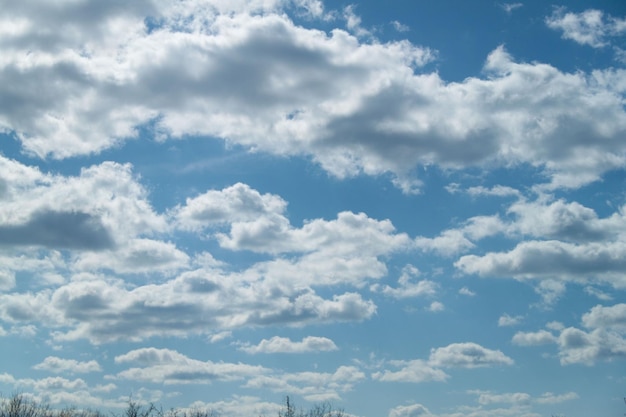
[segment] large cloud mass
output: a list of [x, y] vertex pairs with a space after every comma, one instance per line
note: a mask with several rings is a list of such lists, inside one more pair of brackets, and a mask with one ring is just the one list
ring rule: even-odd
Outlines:
[[27, 151], [42, 157], [50, 155], [57, 158], [97, 152], [138, 136], [138, 128], [148, 126], [159, 140], [194, 135], [218, 137], [250, 148], [278, 154], [310, 155], [334, 176], [394, 172], [401, 187], [410, 192], [417, 183], [406, 176], [418, 164], [438, 164], [452, 169], [491, 163], [502, 164], [525, 163], [545, 169], [556, 186], [575, 186], [597, 179], [602, 172], [624, 164], [624, 145], [619, 139], [626, 131], [626, 115], [622, 106], [625, 74], [620, 70], [597, 71], [591, 74], [563, 72], [545, 63], [518, 63], [500, 46], [485, 58], [484, 77], [449, 83], [435, 74], [419, 69], [437, 56], [430, 50], [405, 42], [362, 42], [356, 35], [337, 29], [329, 33], [296, 25], [281, 10], [298, 6], [312, 18], [324, 14], [316, 2], [285, 3], [273, 2], [225, 5], [220, 2], [147, 2], [117, 3], [101, 7], [96, 14], [82, 2], [44, 3], [25, 1], [18, 7], [5, 7], [0, 74], [1, 95], [12, 105], [0, 107], [0, 127], [16, 134]]

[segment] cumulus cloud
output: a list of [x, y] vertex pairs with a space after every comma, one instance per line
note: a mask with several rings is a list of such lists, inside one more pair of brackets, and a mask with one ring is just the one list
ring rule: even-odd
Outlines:
[[339, 349], [331, 339], [323, 337], [308, 336], [304, 338], [299, 342], [295, 342], [287, 338], [276, 336], [269, 339], [263, 339], [258, 345], [240, 344], [238, 349], [250, 354], [267, 353], [299, 353], [316, 352], [333, 351]]
[[[214, 334], [244, 326], [291, 325], [368, 319], [376, 312], [376, 305], [355, 292], [344, 292], [323, 298], [312, 288], [342, 284], [361, 288], [371, 281], [387, 275], [385, 256], [408, 247], [410, 240], [405, 234], [396, 232], [390, 220], [375, 220], [363, 213], [341, 212], [334, 220], [312, 219], [299, 228], [291, 225], [285, 214], [286, 202], [277, 195], [263, 194], [242, 183], [220, 190], [211, 190], [161, 214], [152, 208], [146, 191], [132, 172], [132, 166], [107, 162], [84, 169], [76, 176], [49, 174], [0, 156], [1, 173], [6, 180], [0, 214], [0, 223], [8, 228], [26, 224], [36, 232], [31, 236], [45, 236], [43, 249], [14, 245], [1, 253], [0, 290], [14, 288], [16, 271], [36, 271], [42, 276], [41, 285], [53, 289], [32, 293], [1, 294], [0, 318], [10, 323], [54, 328], [53, 336], [57, 341], [85, 338], [98, 344], [123, 339], [140, 340], [157, 335]], [[232, 250], [252, 250], [268, 254], [268, 259], [254, 263], [244, 270], [234, 271], [208, 253], [188, 254], [172, 243], [158, 239], [177, 230], [212, 234], [224, 248]], [[106, 230], [113, 246], [85, 252], [79, 243], [87, 245], [94, 234]], [[122, 279], [130, 273], [162, 277], [158, 284], [138, 284]], [[46, 222], [29, 220], [43, 212]], [[264, 226], [272, 223], [280, 225], [272, 231]]]
[[607, 328], [605, 327], [621, 329], [626, 331], [626, 304], [621, 303], [608, 307], [600, 305], [595, 306], [587, 313], [582, 316], [582, 322], [585, 327], [590, 328]]
[[498, 326], [502, 327], [509, 326], [515, 326], [521, 323], [524, 317], [522, 316], [511, 316], [508, 314], [503, 314], [498, 320]]
[[290, 325], [301, 326], [310, 323], [321, 323], [364, 320], [372, 316], [376, 310], [376, 306], [355, 293], [344, 293], [325, 300], [311, 290], [295, 292], [262, 281], [257, 283], [241, 281], [234, 276], [232, 282], [222, 281], [219, 277], [201, 274], [199, 280], [192, 275], [186, 275], [159, 285], [148, 285], [129, 290], [119, 285], [113, 285], [102, 281], [76, 282], [59, 288], [50, 298], [56, 315], [62, 315], [61, 322], [70, 327], [70, 331], [54, 333], [57, 340], [71, 340], [86, 338], [95, 343], [109, 342], [122, 339], [139, 340], [158, 335], [165, 336], [182, 336], [190, 334], [210, 334], [218, 330], [252, 326]]
[[559, 7], [554, 10], [552, 15], [546, 18], [546, 24], [552, 29], [561, 31], [564, 39], [572, 40], [582, 45], [588, 45], [595, 48], [600, 48], [608, 45], [611, 41], [607, 38], [619, 36], [626, 34], [626, 19], [615, 18], [609, 15], [606, 16], [601, 10], [593, 9], [589, 9], [579, 13], [569, 12], [563, 7]]
[[536, 397], [524, 392], [495, 393], [490, 391], [473, 390], [468, 392], [478, 396], [477, 400], [479, 404], [483, 405], [500, 404], [509, 404], [522, 407], [528, 406], [534, 403], [537, 404], [556, 404], [577, 399], [578, 395], [574, 392], [569, 392], [562, 394], [557, 394], [550, 392], [546, 392]]
[[202, 361], [191, 359], [173, 350], [150, 348], [141, 348], [116, 357], [114, 362], [122, 364], [128, 363], [142, 365], [141, 367], [135, 367], [119, 372], [116, 378], [155, 383], [174, 384], [209, 383], [216, 381], [226, 381], [243, 380], [261, 374], [269, 372], [269, 370], [260, 366], [253, 365], [206, 361]]
[[[449, 83], [421, 69], [437, 55], [431, 50], [403, 41], [394, 42], [368, 41], [371, 35], [361, 27], [359, 16], [349, 5], [343, 13], [351, 33], [338, 29], [327, 32], [294, 24], [284, 12], [284, 2], [258, 2], [226, 6], [220, 2], [143, 2], [104, 8], [97, 23], [89, 24], [79, 3], [64, 3], [53, 10], [30, 1], [19, 7], [11, 7], [1, 22], [11, 28], [3, 37], [0, 77], [3, 96], [13, 97], [12, 105], [0, 108], [0, 124], [19, 138], [24, 149], [39, 156], [66, 157], [97, 152], [138, 136], [139, 129], [148, 125], [160, 140], [198, 135], [221, 138], [249, 149], [284, 155], [307, 155], [336, 177], [390, 173], [402, 184], [409, 184], [408, 175], [416, 166], [436, 164], [452, 170], [487, 164], [529, 164], [550, 174], [553, 186], [575, 187], [596, 179], [605, 171], [624, 164], [624, 147], [618, 139], [626, 129], [626, 115], [621, 103], [623, 73], [616, 72], [611, 85], [605, 84], [607, 71], [566, 73], [543, 63], [517, 63], [501, 46], [486, 57], [484, 77]], [[324, 16], [320, 2], [295, 2], [313, 16]], [[57, 27], [72, 27], [72, 38], [57, 33]]]
[[432, 349], [429, 359], [429, 363], [435, 366], [450, 368], [468, 368], [487, 367], [501, 365], [511, 365], [515, 362], [499, 350], [491, 350], [475, 343], [468, 342], [464, 343], [454, 343], [444, 347]]
[[510, 15], [513, 11], [522, 7], [523, 7], [523, 3], [500, 3], [499, 5], [506, 13]]
[[82, 379], [69, 379], [61, 377], [48, 377], [40, 379], [26, 378], [17, 378], [9, 374], [5, 373], [0, 375], [0, 383], [9, 384], [19, 390], [28, 390], [29, 392], [23, 394], [27, 399], [56, 406], [63, 406], [69, 404], [86, 407], [100, 407], [120, 408], [126, 405], [123, 400], [108, 400], [101, 398], [101, 393], [109, 391], [116, 386], [114, 384], [100, 385], [92, 386]]
[[556, 404], [567, 401], [573, 400], [579, 398], [578, 394], [574, 392], [569, 392], [562, 394], [555, 394], [551, 392], [545, 392], [540, 397], [535, 400], [537, 403], [544, 404]]
[[623, 243], [619, 242], [595, 243], [580, 245], [552, 240], [546, 241], [528, 241], [520, 243], [512, 250], [508, 252], [492, 252], [483, 256], [475, 255], [465, 255], [455, 262], [455, 266], [465, 273], [483, 276], [499, 276], [523, 279], [538, 278], [559, 278], [564, 280], [584, 282], [591, 276], [619, 288], [626, 286], [626, 282], [618, 277], [624, 270], [626, 265], [623, 261], [626, 249]]
[[388, 417], [409, 417], [428, 416], [432, 416], [429, 410], [424, 406], [420, 404], [410, 404], [412, 405], [400, 406], [395, 407], [389, 411]]
[[528, 346], [547, 344], [557, 344], [561, 365], [583, 364], [592, 365], [599, 361], [610, 361], [626, 357], [626, 318], [624, 304], [617, 304], [609, 307], [597, 305], [582, 316], [582, 324], [587, 330], [574, 327], [566, 327], [559, 323], [548, 323], [548, 328], [558, 333], [557, 335], [542, 329], [535, 332], [519, 332], [514, 335], [512, 342], [517, 345]]
[[166, 219], [154, 211], [148, 199], [148, 193], [133, 174], [131, 166], [108, 162], [81, 169], [79, 175], [70, 177], [45, 173], [40, 170], [0, 156], [0, 176], [5, 177], [6, 187], [0, 208], [0, 240], [11, 247], [34, 245], [52, 249], [69, 249], [74, 250], [89, 249], [93, 251], [114, 250], [132, 238], [141, 235], [147, 236], [164, 231], [167, 227]]
[[60, 342], [85, 338], [95, 344], [120, 340], [141, 340], [154, 336], [185, 336], [191, 334], [208, 334], [241, 327], [283, 325], [301, 326], [312, 323], [330, 323], [346, 321], [360, 321], [370, 318], [376, 311], [376, 305], [356, 293], [345, 293], [323, 298], [307, 287], [298, 289], [250, 274], [225, 276], [220, 273], [199, 270], [187, 273], [161, 284], [149, 284], [131, 288], [119, 281], [110, 281], [97, 277], [88, 280], [74, 281], [61, 286], [55, 290], [21, 294], [17, 293], [0, 295], [0, 319], [15, 324], [34, 322], [54, 328], [53, 337]]
[[408, 361], [396, 360], [388, 362], [392, 367], [400, 369], [378, 371], [372, 374], [372, 379], [388, 382], [405, 382], [418, 383], [432, 381], [445, 381], [450, 377], [440, 368], [468, 368], [489, 367], [501, 365], [513, 365], [513, 360], [498, 350], [487, 349], [475, 343], [466, 342], [464, 343], [454, 343], [444, 347], [432, 349], [428, 360], [417, 359]]
[[418, 383], [432, 381], [444, 381], [450, 377], [440, 369], [434, 367], [426, 361], [416, 359], [418, 360], [404, 361], [393, 361], [389, 363], [396, 368], [401, 368], [396, 371], [386, 370], [372, 374], [372, 378], [385, 382], [403, 382]]
[[102, 370], [97, 361], [93, 360], [85, 362], [80, 362], [73, 359], [65, 359], [53, 356], [49, 356], [44, 359], [44, 361], [34, 366], [33, 369], [39, 370], [43, 370], [56, 373], [81, 373], [98, 372]]
[[409, 264], [402, 269], [402, 273], [398, 281], [398, 287], [392, 287], [388, 285], [383, 286], [379, 284], [375, 284], [370, 287], [371, 291], [379, 292], [398, 299], [423, 296], [433, 296], [436, 294], [438, 286], [434, 281], [424, 279], [420, 280], [417, 280], [421, 272], [414, 266]]
[[355, 385], [365, 380], [366, 376], [360, 369], [354, 366], [340, 366], [333, 372], [296, 372], [292, 373], [284, 372], [275, 373], [271, 375], [262, 375], [249, 379], [244, 386], [248, 388], [258, 389], [263, 388], [282, 393], [288, 392], [303, 396], [308, 401], [321, 402], [341, 399], [340, 393], [351, 391]]
[[524, 346], [532, 346], [548, 344], [553, 344], [558, 340], [552, 333], [545, 330], [540, 330], [536, 332], [518, 332], [513, 336], [512, 341], [513, 344]]
[[239, 183], [221, 190], [210, 190], [199, 196], [187, 199], [185, 205], [177, 207], [172, 213], [182, 230], [197, 230], [221, 224], [228, 224], [244, 222], [252, 222], [261, 217], [269, 217], [276, 216], [281, 218], [288, 203], [278, 196], [270, 194], [261, 194], [246, 184]]
[[529, 404], [531, 400], [530, 394], [518, 392], [514, 393], [509, 393], [497, 394], [489, 392], [479, 392], [478, 402], [482, 405], [487, 405], [496, 403], [521, 404]]

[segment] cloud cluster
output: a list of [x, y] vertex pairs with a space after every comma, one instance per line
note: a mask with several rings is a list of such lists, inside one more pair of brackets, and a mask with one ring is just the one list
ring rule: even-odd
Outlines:
[[[453, 264], [462, 274], [523, 280], [536, 283], [536, 290], [549, 305], [564, 293], [566, 283], [586, 284], [587, 292], [602, 298], [607, 296], [593, 285], [610, 286], [618, 289], [626, 287], [624, 276], [626, 265], [623, 261], [626, 257], [626, 219], [624, 207], [620, 205], [613, 213], [601, 218], [596, 210], [579, 203], [567, 201], [542, 192], [537, 192], [534, 198], [527, 197], [518, 192], [508, 191], [497, 196], [515, 197], [514, 201], [504, 206], [504, 213], [499, 214], [475, 216], [460, 222], [458, 227], [444, 230], [434, 237], [419, 236], [413, 240], [414, 247], [425, 252], [433, 252], [444, 257], [459, 256]], [[497, 251], [480, 252], [482, 240], [493, 237], [504, 238], [510, 242], [511, 248]], [[484, 189], [479, 194], [496, 196], [490, 190]], [[448, 188], [452, 193], [460, 192], [457, 185]]]
[[415, 383], [431, 381], [444, 381], [450, 377], [440, 368], [465, 368], [470, 369], [474, 368], [507, 365], [511, 365], [515, 362], [499, 350], [492, 350], [471, 342], [454, 343], [444, 347], [433, 348], [427, 361], [419, 359], [407, 361], [390, 361], [391, 366], [400, 369], [396, 371], [386, 370], [374, 373], [372, 377], [377, 380], [389, 382], [411, 382]]
[[[519, 332], [513, 335], [512, 343], [523, 346], [532, 346], [550, 344], [557, 344], [561, 365], [581, 364], [592, 365], [599, 361], [609, 361], [626, 357], [626, 304], [616, 304], [612, 306], [597, 305], [582, 316], [582, 325], [586, 330], [574, 327], [550, 326], [549, 331], [544, 329], [533, 332]], [[554, 334], [555, 330], [559, 334]]]
[[303, 353], [314, 352], [333, 351], [339, 349], [331, 339], [323, 337], [308, 336], [299, 342], [295, 342], [287, 338], [276, 336], [269, 339], [263, 339], [258, 345], [240, 344], [238, 349], [250, 354], [267, 353]]
[[[335, 220], [313, 219], [298, 228], [290, 224], [285, 212], [287, 203], [278, 195], [262, 194], [244, 184], [236, 184], [221, 190], [210, 190], [162, 213], [157, 213], [151, 206], [148, 194], [132, 171], [132, 166], [107, 162], [84, 169], [76, 177], [49, 174], [0, 156], [6, 185], [0, 210], [0, 229], [5, 230], [25, 224], [37, 229], [30, 233], [23, 227], [20, 239], [28, 240], [30, 244], [6, 246], [0, 256], [4, 260], [0, 282], [6, 290], [15, 286], [15, 272], [36, 271], [44, 278], [40, 284], [45, 290], [32, 293], [10, 293], [1, 295], [0, 318], [13, 326], [34, 325], [52, 329], [54, 338], [59, 341], [86, 338], [96, 343], [125, 339], [139, 340], [158, 335], [210, 334], [243, 326], [291, 325], [364, 320], [376, 313], [376, 304], [355, 292], [343, 292], [324, 298], [314, 288], [347, 285], [359, 288], [387, 274], [384, 257], [410, 247], [410, 239], [404, 233], [397, 233], [389, 220], [375, 220], [362, 213], [340, 212]], [[242, 270], [235, 270], [206, 253], [187, 253], [178, 248], [175, 243], [161, 239], [181, 232], [215, 240], [222, 248], [233, 251], [249, 250], [267, 255], [269, 259], [259, 261]], [[136, 274], [148, 274], [158, 282], [138, 283], [127, 278]]]
[[568, 12], [563, 6], [555, 9], [552, 15], [546, 18], [546, 24], [552, 29], [561, 31], [563, 39], [569, 39], [583, 45], [587, 45], [596, 48], [600, 48], [606, 46], [611, 42], [606, 38], [622, 36], [626, 33], [626, 19], [622, 19], [611, 16], [606, 16], [601, 10], [593, 9], [589, 9], [579, 13]]
[[[294, 7], [309, 15], [311, 25], [326, 15], [320, 2], [237, 2], [227, 7], [222, 1], [145, 2], [101, 7], [97, 23], [81, 2], [64, 2], [53, 8], [26, 1], [19, 7], [10, 7], [2, 19], [3, 41], [0, 45], [0, 92], [13, 105], [0, 107], [0, 127], [16, 134], [25, 150], [39, 156], [60, 158], [97, 152], [139, 136], [139, 130], [146, 127], [160, 140], [193, 136], [212, 136], [253, 149], [278, 154], [310, 156], [331, 174], [342, 177], [363, 173], [373, 175], [390, 172], [396, 177], [395, 183], [410, 193], [419, 182], [408, 174], [417, 166], [435, 164], [454, 169], [490, 164], [507, 165], [521, 163], [541, 168], [552, 177], [553, 186], [577, 186], [597, 179], [604, 171], [624, 164], [624, 146], [619, 139], [626, 129], [626, 114], [622, 106], [624, 73], [617, 70], [567, 74], [545, 63], [518, 63], [500, 46], [485, 58], [484, 77], [449, 83], [422, 68], [437, 56], [433, 51], [404, 41], [394, 42], [366, 41], [353, 8], [343, 10], [352, 33], [337, 28], [327, 33], [315, 28], [296, 25], [283, 11]], [[561, 22], [557, 16], [548, 22]]]
[[39, 370], [43, 370], [56, 373], [81, 373], [98, 372], [102, 370], [97, 361], [93, 360], [85, 362], [81, 362], [71, 359], [65, 359], [53, 356], [49, 356], [44, 359], [44, 361], [34, 366], [33, 369]]

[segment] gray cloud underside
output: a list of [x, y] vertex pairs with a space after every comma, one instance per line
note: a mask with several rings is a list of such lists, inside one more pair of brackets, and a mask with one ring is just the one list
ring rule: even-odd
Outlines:
[[56, 248], [94, 250], [112, 249], [116, 244], [109, 232], [102, 224], [98, 218], [87, 213], [75, 212], [40, 211], [33, 214], [26, 224], [12, 225], [0, 225], [0, 245], [9, 246], [21, 246], [25, 245], [42, 246], [49, 248]]

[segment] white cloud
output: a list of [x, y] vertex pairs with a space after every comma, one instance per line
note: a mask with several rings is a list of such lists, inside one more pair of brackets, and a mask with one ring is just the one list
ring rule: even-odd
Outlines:
[[287, 338], [275, 336], [270, 339], [264, 339], [257, 345], [243, 344], [239, 344], [238, 349], [250, 354], [267, 353], [301, 353], [316, 352], [333, 351], [338, 349], [334, 342], [330, 339], [323, 337], [319, 337], [309, 336], [304, 338], [299, 342], [295, 342]]
[[397, 371], [386, 370], [372, 374], [372, 378], [385, 382], [404, 382], [417, 383], [433, 381], [445, 381], [449, 376], [443, 371], [434, 367], [427, 362], [419, 359], [418, 360], [404, 361], [393, 361], [389, 363], [397, 368], [401, 368]]
[[513, 365], [513, 360], [500, 351], [485, 348], [475, 343], [467, 342], [463, 343], [454, 343], [444, 347], [432, 349], [429, 359], [429, 364], [440, 367], [453, 368], [457, 367], [464, 368], [468, 368], [487, 367], [499, 365]]
[[439, 236], [433, 238], [417, 237], [414, 242], [416, 247], [424, 251], [430, 251], [439, 253], [446, 256], [450, 256], [460, 252], [464, 252], [474, 247], [474, 244], [466, 238], [463, 232], [459, 230], [447, 230], [442, 232]]
[[15, 273], [12, 271], [4, 269], [0, 269], [0, 291], [6, 291], [10, 290], [14, 287], [16, 283], [15, 278]]
[[498, 350], [490, 350], [475, 343], [468, 342], [464, 343], [456, 343], [443, 347], [432, 349], [428, 361], [418, 359], [407, 361], [395, 360], [388, 363], [399, 370], [388, 370], [378, 371], [372, 374], [373, 379], [385, 382], [403, 382], [418, 383], [432, 381], [445, 381], [450, 377], [440, 368], [469, 368], [488, 367], [500, 365], [513, 365], [513, 360]]
[[518, 392], [514, 393], [509, 393], [497, 394], [489, 392], [480, 392], [479, 395], [478, 402], [482, 405], [487, 405], [496, 403], [519, 404], [528, 404], [531, 402], [531, 398], [530, 394]]
[[599, 360], [612, 360], [626, 357], [626, 340], [621, 334], [603, 329], [596, 329], [588, 333], [576, 328], [570, 327], [563, 330], [558, 339], [560, 360], [563, 365], [583, 363], [590, 366]]
[[444, 304], [438, 301], [434, 301], [429, 305], [428, 310], [428, 311], [433, 312], [440, 312], [445, 310], [445, 308]]
[[194, 412], [199, 410], [208, 412], [208, 414], [213, 413], [224, 416], [240, 417], [259, 416], [277, 415], [280, 410], [284, 407], [280, 404], [264, 401], [257, 397], [241, 395], [233, 395], [233, 397], [228, 399], [212, 402], [195, 401], [188, 409], [179, 409], [182, 411]]
[[592, 286], [585, 286], [584, 289], [585, 293], [586, 293], [595, 297], [603, 301], [610, 301], [614, 298], [611, 295], [599, 289]]
[[217, 381], [239, 381], [248, 379], [261, 374], [268, 373], [269, 369], [260, 366], [237, 363], [202, 361], [191, 359], [173, 350], [150, 348], [141, 348], [116, 357], [114, 362], [122, 364], [128, 363], [140, 365], [142, 367], [135, 367], [124, 370], [117, 374], [116, 378], [154, 383], [175, 384], [207, 384]]
[[83, 282], [73, 282], [59, 288], [49, 297], [47, 302], [57, 318], [57, 325], [62, 324], [70, 330], [53, 332], [55, 339], [59, 341], [85, 338], [94, 343], [110, 342], [122, 339], [139, 341], [154, 336], [184, 336], [192, 334], [211, 334], [218, 331], [250, 326], [270, 326], [278, 324], [300, 326], [310, 323], [324, 323], [342, 321], [359, 321], [371, 317], [377, 309], [373, 302], [364, 300], [358, 293], [347, 293], [336, 295], [329, 299], [322, 298], [309, 289], [299, 290], [281, 287], [280, 282], [245, 280], [235, 276], [220, 281], [218, 274], [196, 271], [163, 283], [140, 286], [130, 290], [121, 285], [98, 280]]
[[395, 407], [389, 411], [388, 417], [409, 417], [428, 416], [432, 416], [429, 410], [424, 406], [420, 404], [410, 404], [412, 405], [400, 406]]
[[73, 359], [65, 359], [57, 357], [49, 356], [44, 359], [44, 361], [34, 366], [33, 369], [39, 370], [43, 370], [56, 373], [81, 373], [98, 372], [102, 370], [97, 361], [93, 360], [85, 362], [80, 362]]
[[188, 198], [184, 206], [177, 207], [172, 214], [181, 228], [185, 230], [199, 230], [217, 225], [245, 222], [253, 222], [260, 217], [268, 217], [277, 216], [281, 219], [288, 203], [278, 196], [269, 194], [261, 194], [246, 184], [238, 183], [222, 190], [211, 190], [194, 198]]
[[[11, 286], [15, 271], [36, 271], [46, 278], [39, 285], [55, 289], [25, 294], [1, 294], [0, 317], [13, 324], [50, 326], [57, 341], [85, 338], [97, 344], [122, 339], [140, 340], [157, 335], [213, 334], [244, 326], [287, 324], [291, 325], [368, 319], [376, 312], [376, 305], [353, 291], [321, 298], [313, 288], [341, 284], [362, 288], [370, 281], [387, 275], [385, 256], [408, 247], [410, 240], [406, 234], [397, 233], [389, 220], [377, 221], [362, 213], [341, 212], [335, 220], [313, 219], [296, 229], [283, 214], [287, 204], [280, 196], [260, 193], [242, 183], [218, 191], [210, 191], [168, 211], [167, 215], [156, 213], [148, 202], [147, 194], [128, 165], [105, 163], [82, 170], [80, 175], [74, 177], [46, 174], [0, 156], [0, 164], [7, 168], [5, 176], [16, 179], [6, 187], [8, 199], [0, 208], [0, 225], [24, 222], [15, 216], [51, 206], [43, 217], [77, 211], [98, 221], [114, 241], [111, 248], [94, 247], [89, 251], [62, 245], [44, 244], [43, 248], [17, 247], [0, 253], [6, 286]], [[174, 231], [168, 221], [185, 230], [212, 233], [224, 247], [234, 250], [250, 249], [273, 254], [289, 253], [252, 264], [246, 269], [235, 271], [206, 252], [190, 256], [172, 243], [156, 239]], [[121, 281], [125, 274], [141, 274], [161, 277], [157, 284], [139, 284]], [[403, 291], [429, 293], [434, 285], [426, 280], [413, 289], [413, 282], [402, 280]], [[265, 222], [281, 224], [277, 230], [268, 233], [260, 226]], [[40, 223], [30, 222], [33, 230], [44, 228]], [[63, 224], [74, 221], [63, 214]], [[78, 237], [96, 229], [84, 229]], [[223, 228], [231, 228], [229, 233], [222, 233]]]
[[562, 38], [569, 39], [583, 45], [588, 45], [595, 48], [600, 48], [608, 45], [610, 41], [607, 38], [615, 36], [620, 36], [626, 33], [626, 20], [604, 15], [602, 11], [595, 9], [589, 9], [579, 13], [567, 12], [563, 6], [555, 9], [552, 15], [546, 19], [546, 24], [552, 29], [562, 31]]
[[167, 227], [166, 219], [154, 212], [148, 200], [148, 193], [133, 174], [131, 166], [108, 162], [81, 169], [79, 175], [70, 177], [48, 174], [0, 156], [0, 177], [8, 178], [0, 212], [0, 234], [2, 241], [14, 247], [37, 246], [52, 249], [84, 249], [94, 251], [112, 249], [136, 236], [146, 236], [165, 231]]
[[462, 287], [459, 291], [459, 294], [471, 297], [475, 296], [476, 294], [475, 292], [466, 287]]
[[77, 260], [74, 267], [79, 270], [89, 271], [100, 270], [111, 270], [119, 274], [134, 273], [173, 273], [187, 267], [189, 262], [189, 256], [177, 248], [173, 243], [147, 239], [132, 239], [119, 246], [115, 251], [106, 251], [81, 255]]
[[510, 226], [509, 233], [515, 233], [548, 239], [558, 239], [564, 241], [586, 243], [584, 242], [603, 241], [614, 239], [626, 231], [626, 222], [622, 212], [616, 212], [612, 216], [600, 219], [595, 211], [576, 202], [568, 203], [562, 200], [547, 202], [545, 198], [532, 202], [520, 200], [508, 207], [507, 212], [515, 216], [515, 220]]
[[374, 284], [369, 288], [373, 291], [380, 292], [384, 294], [398, 299], [423, 296], [435, 296], [438, 286], [434, 281], [424, 279], [420, 280], [417, 280], [421, 272], [414, 266], [409, 264], [402, 269], [402, 273], [398, 281], [398, 286], [394, 288], [387, 285], [383, 286], [379, 284]]
[[533, 346], [556, 343], [558, 339], [551, 333], [545, 330], [540, 330], [536, 332], [518, 332], [513, 336], [512, 341], [513, 344], [523, 346]]
[[582, 322], [585, 327], [590, 328], [615, 328], [620, 329], [626, 332], [626, 304], [622, 303], [607, 307], [599, 305], [595, 306], [587, 313], [582, 316]]
[[524, 317], [522, 316], [509, 316], [511, 315], [504, 313], [498, 320], [498, 326], [502, 327], [509, 326], [515, 326], [519, 324], [523, 321]]
[[523, 3], [500, 3], [499, 5], [506, 13], [510, 15], [515, 10], [519, 8], [523, 7]]
[[[453, 170], [472, 166], [526, 164], [542, 169], [551, 177], [552, 186], [574, 187], [596, 180], [604, 172], [624, 164], [624, 145], [617, 140], [626, 130], [626, 115], [621, 103], [620, 90], [597, 81], [610, 71], [566, 73], [543, 63], [517, 63], [500, 47], [487, 56], [484, 78], [470, 77], [461, 82], [445, 82], [438, 74], [414, 71], [434, 59], [433, 51], [404, 42], [363, 41], [340, 28], [326, 32], [297, 25], [283, 13], [283, 2], [238, 2], [230, 7], [220, 2], [180, 2], [138, 3], [106, 7], [97, 23], [91, 18], [83, 21], [78, 3], [67, 2], [53, 11], [30, 0], [22, 7], [11, 7], [3, 20], [22, 23], [3, 38], [0, 81], [2, 95], [15, 97], [11, 106], [0, 107], [0, 125], [16, 133], [26, 151], [42, 156], [51, 155], [58, 158], [101, 151], [137, 136], [140, 127], [149, 127], [161, 140], [197, 135], [221, 138], [249, 149], [284, 155], [307, 155], [336, 177], [389, 173], [401, 180], [416, 166], [434, 164]], [[349, 28], [355, 33], [366, 34], [355, 11], [350, 6], [343, 11]], [[320, 16], [325, 12], [318, 2], [298, 2], [313, 15]], [[72, 27], [72, 37], [57, 33], [57, 27]], [[145, 17], [153, 15], [156, 26], [147, 31]], [[623, 26], [614, 18], [614, 31]]]
[[298, 395], [302, 395], [305, 400], [314, 402], [335, 401], [341, 399], [340, 393], [351, 391], [355, 385], [365, 380], [366, 376], [359, 368], [352, 366], [340, 366], [333, 372], [315, 372], [275, 373], [271, 375], [263, 375], [251, 378], [246, 383], [243, 387], [256, 389], [263, 388], [282, 393], [289, 392]]
[[560, 404], [558, 403], [574, 400], [579, 398], [578, 394], [574, 392], [569, 392], [562, 394], [555, 394], [551, 392], [545, 392], [540, 397], [535, 400], [537, 403], [544, 404]]
[[[482, 256], [472, 255], [465, 255], [455, 262], [455, 266], [465, 273], [483, 276], [492, 276], [511, 277], [519, 279], [557, 278], [567, 281], [587, 282], [592, 277], [600, 282], [610, 284], [618, 288], [626, 287], [626, 281], [620, 278], [622, 272], [626, 269], [626, 265], [623, 261], [626, 250], [626, 246], [621, 242], [592, 243], [581, 245], [552, 240], [546, 241], [528, 241], [520, 243], [510, 252], [488, 253]], [[543, 289], [550, 289], [544, 285]]]
[[545, 330], [540, 330], [536, 332], [517, 332], [513, 338], [512, 342], [517, 345], [528, 346], [556, 343], [559, 350], [560, 363], [564, 365], [579, 364], [592, 365], [599, 361], [610, 361], [626, 357], [626, 310], [623, 304], [618, 304], [608, 307], [598, 305], [582, 316], [582, 325], [590, 330], [587, 331], [574, 327], [565, 327], [561, 323], [551, 322], [546, 326], [550, 329], [560, 333], [556, 336]]
[[[27, 400], [31, 400], [36, 403], [42, 403], [54, 406], [64, 406], [71, 404], [76, 407], [121, 408], [126, 405], [123, 400], [110, 400], [104, 399], [99, 395], [111, 389], [113, 385], [103, 386], [101, 385], [91, 386], [81, 378], [71, 380], [63, 377], [49, 377], [40, 379], [24, 378], [16, 378], [9, 374], [5, 373], [0, 375], [0, 382], [4, 384], [10, 384], [17, 390], [24, 391], [29, 390], [23, 394]], [[2, 398], [0, 404], [9, 399]]]
[[391, 22], [391, 24], [394, 28], [396, 31], [401, 32], [401, 33], [410, 31], [410, 27], [407, 25], [400, 22], [396, 20], [395, 20]]
[[[475, 197], [478, 196], [490, 196], [505, 197], [514, 196], [519, 197], [521, 194], [519, 190], [507, 186], [497, 185], [490, 188], [487, 188], [483, 186], [478, 186], [470, 187], [465, 191], [470, 195]], [[453, 188], [450, 190], [454, 190], [454, 186]]]

